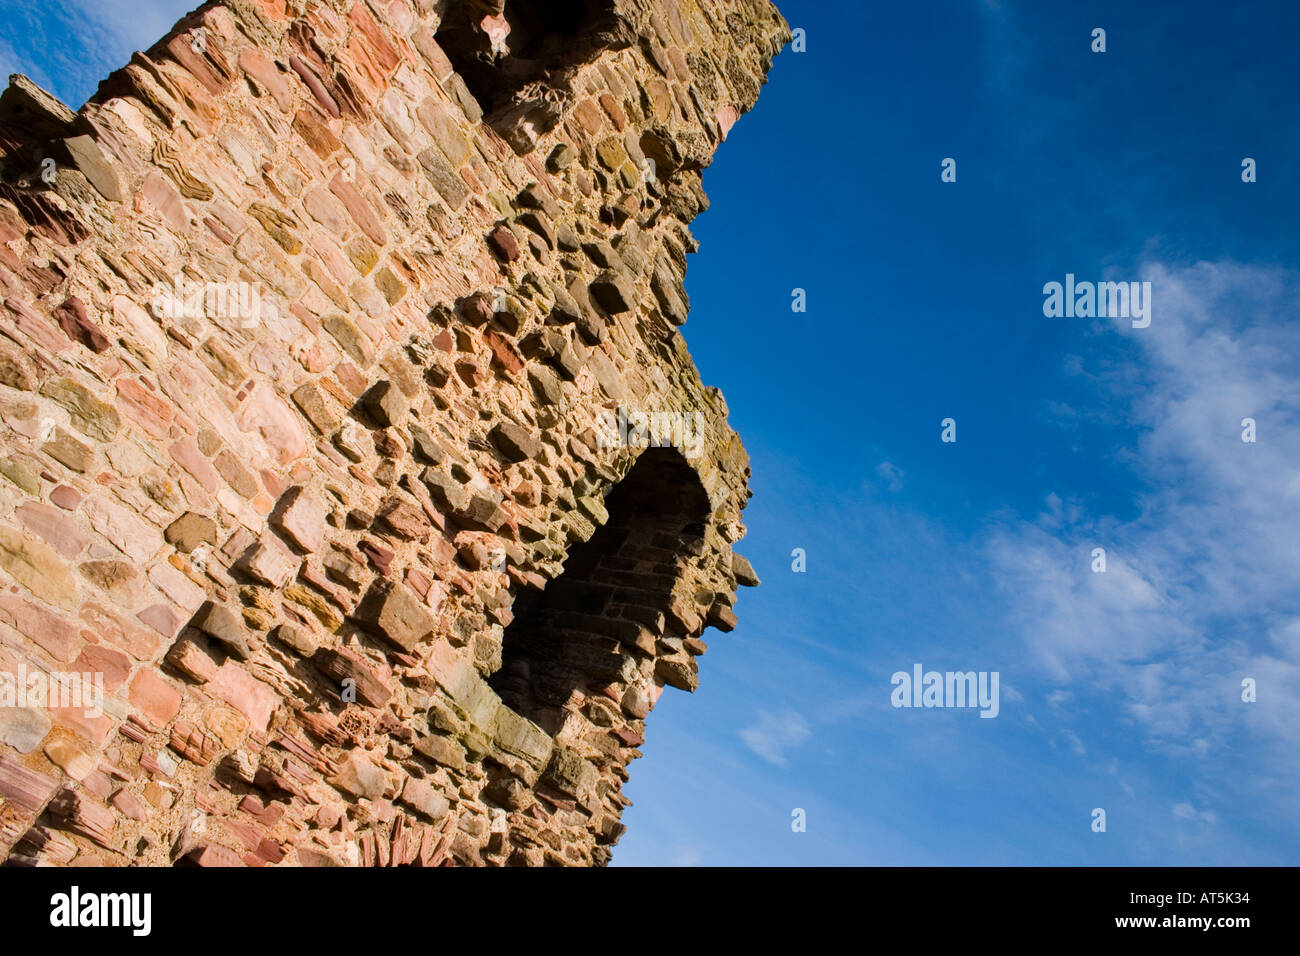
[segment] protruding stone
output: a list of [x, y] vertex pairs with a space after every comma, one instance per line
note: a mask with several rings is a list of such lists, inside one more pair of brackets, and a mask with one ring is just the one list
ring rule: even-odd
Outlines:
[[122, 197], [120, 184], [111, 164], [105, 157], [94, 140], [88, 136], [82, 135], [66, 139], [63, 145], [67, 150], [73, 165], [84, 174], [93, 187], [105, 198], [113, 202], [120, 202]]
[[358, 606], [356, 618], [367, 630], [408, 652], [413, 652], [431, 635], [435, 621], [429, 610], [418, 602], [408, 589], [402, 585], [379, 580]]
[[555, 147], [548, 158], [547, 165], [552, 173], [561, 172], [566, 169], [572, 164], [575, 155], [573, 149], [565, 142]]
[[339, 687], [340, 696], [347, 702], [349, 692], [355, 692], [355, 700], [366, 706], [383, 707], [391, 698], [394, 692], [380, 678], [372, 667], [348, 651], [320, 648], [314, 655], [313, 662], [323, 675]]
[[419, 739], [415, 745], [415, 750], [432, 761], [436, 763], [458, 771], [464, 771], [467, 765], [465, 749], [446, 736], [431, 735]]
[[760, 586], [761, 582], [750, 562], [740, 554], [733, 552], [731, 568], [739, 585], [750, 587]]
[[237, 563], [237, 568], [259, 581], [274, 588], [282, 588], [292, 580], [301, 562], [282, 544], [272, 536], [264, 536], [264, 538], [250, 546]]
[[239, 612], [231, 608], [208, 600], [200, 609], [192, 620], [192, 624], [201, 631], [223, 645], [240, 660], [247, 660], [252, 654], [250, 635]]
[[621, 273], [606, 269], [591, 284], [590, 289], [593, 299], [609, 314], [616, 315], [632, 311], [637, 300], [636, 290], [626, 276]]
[[377, 800], [382, 798], [387, 787], [387, 782], [384, 772], [364, 754], [358, 752], [350, 755], [343, 763], [338, 773], [329, 780], [331, 784], [358, 798]]
[[506, 707], [502, 707], [497, 712], [494, 741], [501, 750], [510, 755], [525, 760], [540, 771], [546, 767], [555, 744], [547, 733], [535, 724]]
[[502, 421], [489, 432], [489, 440], [498, 448], [509, 462], [518, 462], [528, 460], [539, 456], [541, 445], [528, 429], [509, 421]]
[[389, 381], [380, 381], [370, 388], [363, 397], [362, 401], [367, 411], [381, 427], [388, 427], [399, 423], [404, 416], [406, 404], [401, 392]]
[[500, 259], [508, 263], [516, 261], [520, 255], [519, 244], [513, 233], [506, 226], [498, 226], [489, 234], [488, 239], [489, 246]]
[[406, 779], [400, 799], [404, 803], [412, 807], [425, 817], [433, 821], [438, 821], [445, 817], [450, 808], [448, 800], [423, 781], [411, 777]]
[[329, 509], [325, 502], [317, 495], [300, 486], [295, 486], [286, 491], [280, 498], [270, 516], [271, 524], [301, 550], [310, 553], [320, 552], [324, 546]]
[[698, 669], [693, 659], [684, 659], [668, 657], [657, 660], [655, 664], [655, 676], [669, 686], [692, 693], [699, 687]]
[[598, 773], [593, 763], [581, 757], [575, 750], [557, 747], [542, 778], [544, 782], [568, 796], [580, 799], [594, 789]]

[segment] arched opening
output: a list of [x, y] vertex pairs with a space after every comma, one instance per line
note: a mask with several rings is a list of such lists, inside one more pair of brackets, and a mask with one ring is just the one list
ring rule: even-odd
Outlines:
[[641, 665], [656, 655], [656, 642], [664, 633], [673, 587], [687, 559], [702, 552], [710, 502], [698, 476], [676, 449], [650, 447], [604, 501], [609, 517], [590, 539], [572, 548], [563, 573], [544, 590], [527, 592], [516, 600], [515, 616], [504, 636], [502, 665], [489, 682], [507, 705], [554, 736], [559, 730], [578, 692], [614, 687], [621, 689], [645, 678], [652, 670]]
[[437, 40], [491, 125], [518, 150], [527, 151], [535, 135], [551, 130], [560, 120], [560, 107], [554, 96], [565, 88], [566, 76], [607, 49], [621, 49], [632, 43], [629, 33], [614, 12], [614, 0], [453, 0], [437, 32]]

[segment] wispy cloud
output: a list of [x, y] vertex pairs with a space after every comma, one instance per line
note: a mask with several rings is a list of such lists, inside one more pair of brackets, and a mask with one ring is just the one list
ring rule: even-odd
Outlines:
[[1182, 820], [1195, 821], [1213, 825], [1219, 821], [1217, 815], [1211, 811], [1197, 810], [1192, 804], [1184, 802], [1173, 805], [1172, 812], [1175, 817]]
[[885, 483], [890, 492], [896, 493], [902, 491], [904, 472], [899, 467], [888, 461], [883, 461], [875, 467], [875, 472]]
[[808, 740], [811, 735], [811, 729], [804, 717], [794, 710], [788, 709], [776, 713], [761, 711], [752, 725], [740, 731], [741, 738], [752, 751], [773, 765], [782, 766], [786, 765], [786, 753], [798, 747]]
[[[1149, 330], [1122, 330], [1132, 348], [1130, 364], [1104, 372], [1102, 400], [1123, 407], [1140, 435], [1135, 447], [1120, 451], [1132, 468], [1136, 517], [1125, 521], [1056, 499], [1036, 518], [1002, 526], [989, 538], [989, 556], [1006, 588], [1010, 618], [1036, 661], [1052, 679], [1115, 694], [1126, 714], [1154, 740], [1202, 757], [1240, 725], [1292, 751], [1300, 739], [1300, 704], [1295, 677], [1300, 671], [1300, 536], [1300, 343], [1295, 274], [1222, 262], [1177, 269], [1154, 264], [1143, 271], [1155, 288], [1156, 316]], [[1243, 705], [1239, 693], [1242, 676], [1253, 676], [1271, 695], [1267, 704]], [[1097, 547], [1106, 549], [1106, 572], [1094, 573], [1091, 555]], [[1257, 442], [1242, 442], [1243, 420], [1257, 421]]]

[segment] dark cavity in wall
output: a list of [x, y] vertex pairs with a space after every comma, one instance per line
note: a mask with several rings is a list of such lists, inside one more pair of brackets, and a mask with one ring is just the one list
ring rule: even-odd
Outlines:
[[[625, 47], [630, 40], [618, 18], [614, 16], [614, 0], [547, 0], [543, 3], [521, 3], [511, 0], [457, 0], [446, 13], [436, 39], [491, 123], [504, 111], [530, 98], [533, 86], [563, 83], [564, 73], [594, 59], [602, 50]], [[484, 18], [501, 8], [511, 30], [505, 40], [506, 50], [494, 50], [483, 24]]]
[[502, 665], [489, 682], [507, 705], [554, 735], [561, 728], [574, 691], [591, 692], [611, 684], [621, 685], [631, 673], [638, 658], [654, 653], [655, 641], [664, 628], [664, 613], [670, 605], [672, 589], [687, 558], [701, 553], [710, 503], [696, 473], [676, 449], [648, 449], [604, 502], [610, 518], [589, 540], [572, 548], [563, 573], [544, 590], [526, 592], [515, 601], [515, 617], [504, 635]]

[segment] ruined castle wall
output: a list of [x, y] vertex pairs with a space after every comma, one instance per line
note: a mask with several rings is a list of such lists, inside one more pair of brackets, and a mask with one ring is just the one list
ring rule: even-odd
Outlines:
[[[386, 865], [604, 863], [620, 833], [627, 766], [645, 740], [645, 718], [666, 685], [693, 691], [705, 627], [732, 628], [737, 585], [758, 583], [735, 545], [750, 469], [719, 392], [703, 385], [676, 327], [686, 320], [685, 263], [695, 246], [687, 225], [706, 205], [700, 175], [734, 121], [752, 105], [788, 29], [767, 0], [442, 0], [227, 0], [207, 4], [117, 74], [76, 114], [20, 80], [0, 100], [0, 673], [93, 674], [103, 684], [103, 706], [0, 706], [0, 855], [13, 864]], [[674, 447], [644, 448], [648, 412], [654, 432]]]

